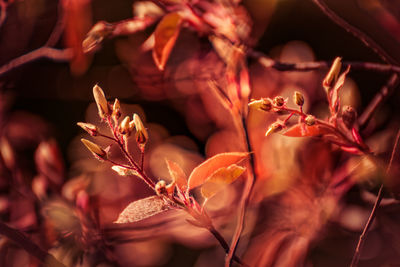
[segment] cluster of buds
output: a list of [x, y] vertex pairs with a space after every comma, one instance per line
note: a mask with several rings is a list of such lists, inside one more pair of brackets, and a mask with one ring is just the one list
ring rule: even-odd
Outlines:
[[[111, 130], [114, 136], [110, 137], [100, 132], [97, 126], [89, 123], [79, 122], [76, 124], [79, 126], [92, 136], [97, 136], [104, 137], [115, 140], [119, 144], [125, 146], [127, 141], [126, 140], [131, 134], [135, 130], [136, 141], [143, 154], [146, 143], [148, 140], [148, 133], [141, 120], [137, 114], [133, 114], [132, 120], [128, 115], [120, 122], [121, 112], [120, 101], [117, 98], [112, 105], [108, 102], [102, 89], [97, 84], [93, 88], [93, 94], [98, 110], [98, 114], [102, 121], [106, 122]], [[82, 139], [83, 144], [99, 159], [103, 160], [107, 158], [107, 152], [98, 145], [86, 139]]]
[[277, 96], [272, 99], [269, 98], [253, 99], [249, 102], [248, 106], [253, 109], [256, 109], [269, 112], [271, 111], [278, 114], [289, 114], [287, 118], [283, 122], [282, 120], [278, 120], [272, 124], [270, 126], [266, 132], [265, 136], [269, 136], [270, 134], [278, 132], [285, 128], [286, 124], [290, 117], [294, 115], [300, 115], [302, 121], [303, 121], [308, 125], [312, 125], [315, 121], [315, 117], [308, 115], [304, 114], [302, 108], [304, 104], [305, 100], [303, 94], [297, 91], [293, 94], [293, 101], [299, 108], [299, 110], [295, 110], [287, 107], [286, 105], [288, 100], [281, 96]]

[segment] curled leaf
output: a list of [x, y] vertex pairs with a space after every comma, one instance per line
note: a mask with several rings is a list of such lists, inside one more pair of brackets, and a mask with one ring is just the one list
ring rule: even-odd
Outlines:
[[231, 165], [239, 162], [247, 157], [249, 153], [239, 152], [231, 152], [227, 153], [221, 153], [214, 156], [208, 159], [194, 169], [190, 175], [188, 182], [188, 188], [189, 190], [201, 185], [207, 180], [208, 180], [213, 173], [221, 168], [227, 167]]
[[204, 183], [201, 188], [201, 192], [203, 197], [207, 199], [211, 198], [213, 196], [226, 186], [234, 181], [240, 176], [241, 176], [246, 169], [245, 167], [239, 166], [235, 164], [229, 165], [231, 166], [221, 168], [214, 172]]
[[182, 22], [182, 17], [177, 13], [170, 13], [165, 15], [158, 25], [154, 33], [155, 41], [153, 51], [153, 58], [159, 70], [164, 70], [165, 65], [173, 48], [179, 34]]
[[340, 75], [332, 90], [330, 94], [330, 108], [332, 115], [337, 113], [339, 109], [339, 90], [343, 87], [346, 77], [346, 76], [350, 70], [350, 66], [348, 66], [346, 70]]
[[181, 191], [185, 191], [187, 186], [187, 178], [184, 172], [179, 165], [175, 162], [171, 161], [167, 159], [166, 162], [170, 175], [171, 176], [173, 180]]
[[116, 222], [114, 223], [128, 223], [140, 221], [160, 213], [169, 209], [169, 208], [163, 200], [163, 199], [158, 196], [151, 196], [146, 198], [135, 201], [129, 204], [120, 214]]

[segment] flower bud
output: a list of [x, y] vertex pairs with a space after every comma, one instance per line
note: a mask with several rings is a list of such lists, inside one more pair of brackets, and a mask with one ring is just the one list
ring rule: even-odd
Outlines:
[[270, 125], [270, 126], [265, 134], [265, 136], [268, 136], [272, 134], [273, 133], [279, 132], [279, 131], [283, 129], [284, 125], [280, 122], [274, 122], [274, 123]]
[[131, 131], [130, 130], [129, 124], [130, 122], [130, 117], [128, 116], [126, 116], [122, 121], [119, 128], [120, 132], [120, 133], [125, 135], [125, 134], [129, 135]]
[[81, 142], [86, 146], [88, 150], [94, 154], [96, 156], [97, 156], [102, 159], [105, 159], [107, 154], [101, 147], [94, 143], [86, 139], [81, 139]]
[[87, 132], [92, 136], [97, 136], [98, 134], [98, 130], [97, 126], [94, 125], [89, 123], [79, 122], [76, 124], [81, 127], [81, 128]]
[[135, 125], [136, 131], [136, 140], [141, 149], [143, 149], [148, 140], [148, 133], [141, 120], [139, 116], [135, 113], [133, 116], [133, 120]]
[[281, 96], [276, 96], [273, 101], [275, 103], [273, 104], [279, 107], [283, 106], [285, 103], [285, 99]]
[[325, 89], [327, 93], [328, 93], [334, 83], [335, 83], [337, 79], [342, 66], [341, 59], [340, 57], [337, 57], [332, 64], [332, 65], [327, 75], [326, 76], [323, 81], [323, 86]]
[[295, 91], [293, 98], [295, 104], [299, 106], [303, 106], [304, 102], [304, 98], [303, 94], [297, 91]]
[[108, 103], [105, 97], [105, 95], [102, 89], [96, 84], [93, 88], [93, 93], [98, 110], [99, 114], [99, 117], [103, 119], [105, 116], [110, 114], [110, 109], [109, 111]]
[[343, 122], [348, 129], [354, 128], [353, 127], [353, 126], [357, 118], [357, 113], [355, 109], [351, 106], [344, 106], [342, 110], [342, 118]]
[[305, 120], [306, 125], [311, 126], [315, 124], [315, 116], [311, 115], [309, 115], [305, 118], [304, 122]]
[[248, 105], [250, 108], [254, 108], [266, 111], [270, 111], [272, 107], [272, 103], [271, 99], [267, 98], [263, 98], [258, 100], [253, 99], [250, 101]]
[[166, 183], [164, 180], [161, 180], [157, 182], [155, 186], [155, 190], [157, 195], [159, 196], [167, 194]]
[[113, 105], [112, 116], [116, 122], [119, 119], [121, 115], [120, 108], [120, 103], [118, 99], [116, 98]]

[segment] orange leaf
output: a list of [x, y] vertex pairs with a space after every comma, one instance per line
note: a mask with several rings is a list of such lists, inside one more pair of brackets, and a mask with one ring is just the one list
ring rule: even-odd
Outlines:
[[194, 169], [190, 175], [188, 182], [188, 188], [189, 190], [201, 185], [216, 171], [221, 168], [230, 166], [231, 165], [237, 163], [247, 157], [249, 153], [239, 152], [231, 152], [225, 153], [218, 154], [208, 159]]
[[129, 204], [121, 213], [115, 223], [128, 223], [140, 221], [147, 218], [155, 215], [169, 209], [164, 200], [158, 196], [151, 196], [146, 198], [135, 201]]
[[153, 58], [159, 70], [164, 70], [165, 65], [173, 48], [179, 34], [182, 22], [182, 17], [177, 13], [170, 13], [165, 15], [156, 28], [154, 35], [155, 41], [153, 51]]
[[327, 127], [325, 127], [322, 125], [314, 125], [310, 126], [303, 124], [296, 124], [285, 132], [283, 135], [291, 137], [308, 137], [319, 136], [327, 134], [333, 134], [332, 130]]
[[235, 164], [229, 165], [231, 166], [221, 168], [215, 171], [204, 183], [201, 188], [201, 192], [204, 198], [208, 199], [215, 195], [220, 190], [227, 185], [231, 183], [235, 180], [241, 175], [242, 175], [246, 168], [239, 166]]
[[330, 103], [331, 107], [330, 106], [332, 115], [336, 113], [337, 113], [339, 106], [339, 90], [343, 87], [345, 80], [346, 76], [350, 70], [350, 66], [348, 66], [346, 70], [341, 74], [334, 86], [331, 93], [331, 99]]
[[187, 179], [186, 175], [179, 165], [175, 162], [171, 161], [167, 159], [166, 161], [167, 165], [170, 175], [173, 179], [173, 180], [181, 191], [185, 191], [187, 186]]

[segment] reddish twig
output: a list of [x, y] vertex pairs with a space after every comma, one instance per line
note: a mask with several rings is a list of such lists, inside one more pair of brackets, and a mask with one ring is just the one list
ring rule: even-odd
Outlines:
[[[248, 168], [248, 172], [247, 178], [245, 182], [245, 187], [243, 191], [241, 200], [240, 204], [238, 220], [228, 253], [225, 260], [225, 267], [228, 267], [232, 265], [232, 260], [234, 260], [235, 254], [244, 226], [245, 214], [249, 203], [252, 190], [254, 186], [255, 181], [254, 166], [254, 154], [250, 153], [250, 168]], [[247, 129], [246, 119], [244, 115], [241, 119], [243, 131], [248, 152], [252, 151], [250, 139]]]
[[[304, 72], [323, 69], [329, 69], [333, 61], [326, 61], [304, 62], [295, 63], [287, 62], [281, 62], [273, 59], [260, 52], [256, 51], [249, 51], [248, 54], [251, 57], [256, 59], [260, 64], [266, 68], [271, 68], [275, 69], [279, 71], [293, 71]], [[350, 66], [352, 70], [364, 70], [385, 73], [400, 73], [400, 66], [387, 64], [383, 64], [371, 62], [349, 61], [343, 61], [341, 65], [345, 67]]]
[[20, 231], [12, 228], [8, 226], [4, 223], [0, 221], [0, 234], [5, 236], [9, 239], [16, 243], [23, 248], [23, 249], [43, 263], [43, 266], [54, 267], [65, 267], [65, 265], [60, 262], [53, 256], [47, 252], [42, 249], [28, 238]]
[[358, 119], [358, 123], [361, 127], [365, 127], [368, 122], [371, 118], [376, 109], [380, 106], [383, 101], [388, 98], [389, 95], [391, 95], [395, 88], [399, 85], [400, 81], [399, 76], [398, 74], [393, 74], [388, 81], [386, 85], [381, 88], [381, 89], [374, 97], [365, 109]]
[[370, 48], [386, 62], [392, 64], [397, 62], [379, 45], [370, 37], [366, 34], [354, 26], [350, 24], [338, 15], [331, 9], [321, 0], [312, 0], [320, 9], [323, 13], [327, 16], [335, 23], [341, 27], [361, 41], [368, 47]]
[[[376, 212], [383, 198], [383, 184], [382, 184], [379, 189], [375, 203], [365, 226], [364, 227], [363, 231], [360, 236], [351, 262], [350, 267], [356, 267], [358, 264], [362, 247], [367, 235], [368, 231], [370, 228], [376, 216]], [[400, 137], [400, 129], [397, 134], [394, 146], [392, 152], [390, 160], [388, 166], [386, 170], [386, 174], [388, 174], [391, 168], [395, 153], [397, 149], [398, 144]]]

